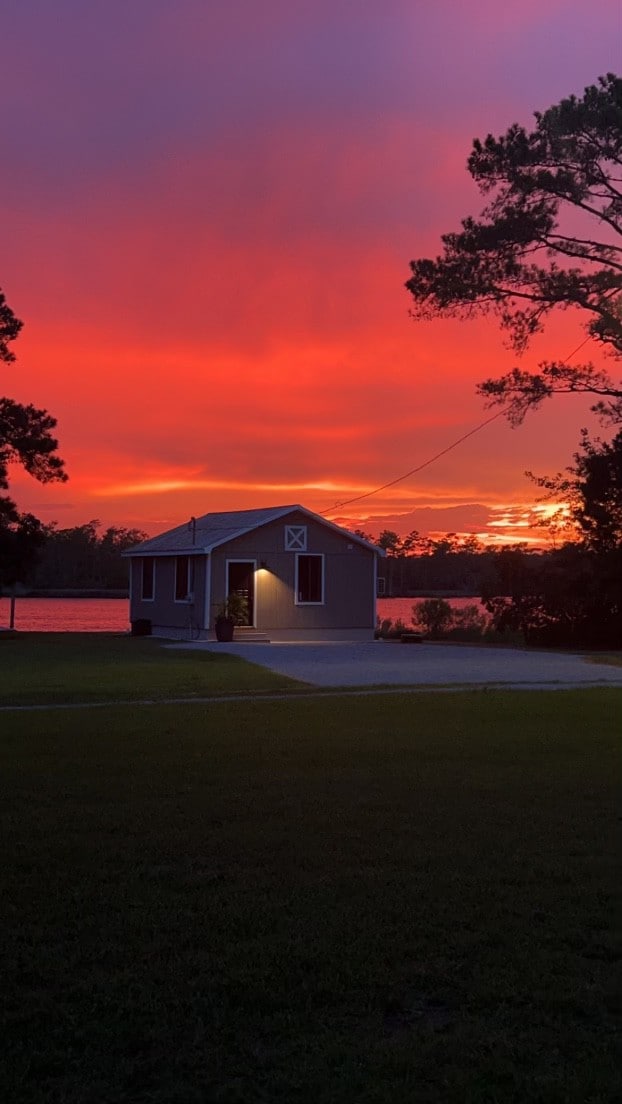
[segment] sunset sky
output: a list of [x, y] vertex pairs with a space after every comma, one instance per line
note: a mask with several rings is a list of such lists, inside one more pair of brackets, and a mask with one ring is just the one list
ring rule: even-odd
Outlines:
[[[412, 258], [438, 253], [440, 235], [482, 206], [465, 166], [473, 137], [503, 133], [513, 121], [531, 126], [534, 114], [621, 66], [620, 0], [275, 0], [4, 0], [2, 20], [3, 85], [0, 285], [25, 328], [14, 347], [18, 363], [3, 367], [0, 393], [45, 407], [58, 419], [58, 437], [71, 481], [43, 487], [15, 469], [11, 488], [19, 506], [66, 528], [98, 517], [104, 525], [137, 526], [152, 534], [209, 511], [295, 503], [376, 532], [381, 527], [521, 536], [521, 517], [535, 496], [523, 471], [556, 472], [571, 459], [589, 405], [580, 398], [554, 401], [515, 431], [501, 417], [414, 477], [353, 506], [338, 506], [421, 464], [488, 417], [474, 386], [516, 365], [494, 321], [414, 323], [404, 285]], [[579, 318], [562, 313], [523, 359], [523, 366], [568, 355], [583, 337]]]

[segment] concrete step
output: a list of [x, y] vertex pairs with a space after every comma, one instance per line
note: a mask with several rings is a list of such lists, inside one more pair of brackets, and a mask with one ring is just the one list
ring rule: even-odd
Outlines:
[[234, 642], [241, 643], [270, 643], [269, 637], [264, 633], [251, 628], [246, 628], [242, 626], [237, 626], [234, 631]]

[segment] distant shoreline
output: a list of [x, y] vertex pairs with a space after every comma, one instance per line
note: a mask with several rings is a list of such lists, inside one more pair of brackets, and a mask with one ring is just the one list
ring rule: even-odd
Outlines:
[[[82, 588], [54, 588], [44, 589], [34, 588], [32, 589], [22, 589], [15, 594], [15, 598], [58, 599], [129, 599], [129, 593], [128, 589]], [[479, 601], [480, 595], [471, 591], [422, 589], [414, 592], [378, 596], [379, 600], [398, 600], [440, 598], [440, 599], [471, 598]], [[11, 598], [11, 592], [5, 588], [0, 590], [0, 598]]]
[[385, 595], [383, 597], [388, 598], [393, 597], [406, 599], [411, 598], [441, 598], [445, 599], [456, 598], [475, 598], [479, 599], [480, 594], [471, 590], [436, 590], [429, 588], [409, 592], [405, 594]]
[[[25, 598], [48, 599], [125, 599], [129, 600], [129, 591], [121, 589], [89, 589], [79, 588], [63, 589], [59, 588], [41, 589], [34, 589], [28, 590], [21, 590], [15, 594], [16, 599]], [[439, 598], [443, 599], [468, 598], [479, 600], [480, 594], [456, 590], [448, 591], [437, 591], [428, 589], [404, 594], [379, 595], [378, 600], [398, 600]], [[0, 591], [0, 598], [11, 598], [11, 593], [5, 589]]]

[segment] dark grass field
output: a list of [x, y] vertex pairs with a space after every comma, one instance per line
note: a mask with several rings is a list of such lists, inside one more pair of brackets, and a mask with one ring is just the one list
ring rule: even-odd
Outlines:
[[4, 1099], [15, 1104], [261, 1104], [272, 1101], [305, 1104], [511, 1104], [610, 1104], [622, 1094], [616, 1046], [620, 1010], [615, 922], [618, 887], [620, 691], [592, 690], [579, 692], [422, 694], [62, 711], [0, 714], [3, 842]]
[[225, 653], [170, 648], [164, 640], [111, 633], [22, 633], [11, 639], [0, 639], [0, 704], [24, 704], [152, 699], [161, 700], [172, 697], [200, 697], [226, 693], [273, 691], [298, 685], [292, 680]]

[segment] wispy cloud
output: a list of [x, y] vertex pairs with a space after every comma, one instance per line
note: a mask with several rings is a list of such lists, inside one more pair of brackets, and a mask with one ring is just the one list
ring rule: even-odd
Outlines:
[[[106, 6], [59, 0], [54, 5], [10, 3], [3, 15], [5, 89], [1, 130], [3, 154], [3, 287], [26, 326], [17, 346], [18, 364], [6, 382], [6, 392], [52, 410], [71, 479], [66, 488], [40, 488], [17, 475], [20, 505], [35, 502], [46, 520], [63, 508], [82, 520], [105, 508], [108, 521], [160, 525], [186, 513], [258, 505], [283, 497], [323, 510], [399, 476], [460, 436], [484, 417], [474, 383], [514, 366], [491, 322], [413, 324], [404, 287], [410, 258], [437, 252], [442, 234], [480, 204], [464, 166], [473, 135], [500, 131], [595, 79], [618, 62], [619, 5], [602, 0], [598, 17], [580, 0], [414, 4], [400, 0], [352, 5], [351, 0], [233, 0], [223, 5], [198, 0], [112, 0]], [[584, 418], [576, 406], [550, 409], [517, 432], [498, 422], [425, 472], [368, 503], [371, 516], [422, 507], [529, 501], [523, 469], [556, 470], [567, 461]], [[567, 314], [534, 349], [533, 357], [565, 355], [572, 347], [577, 321]]]

